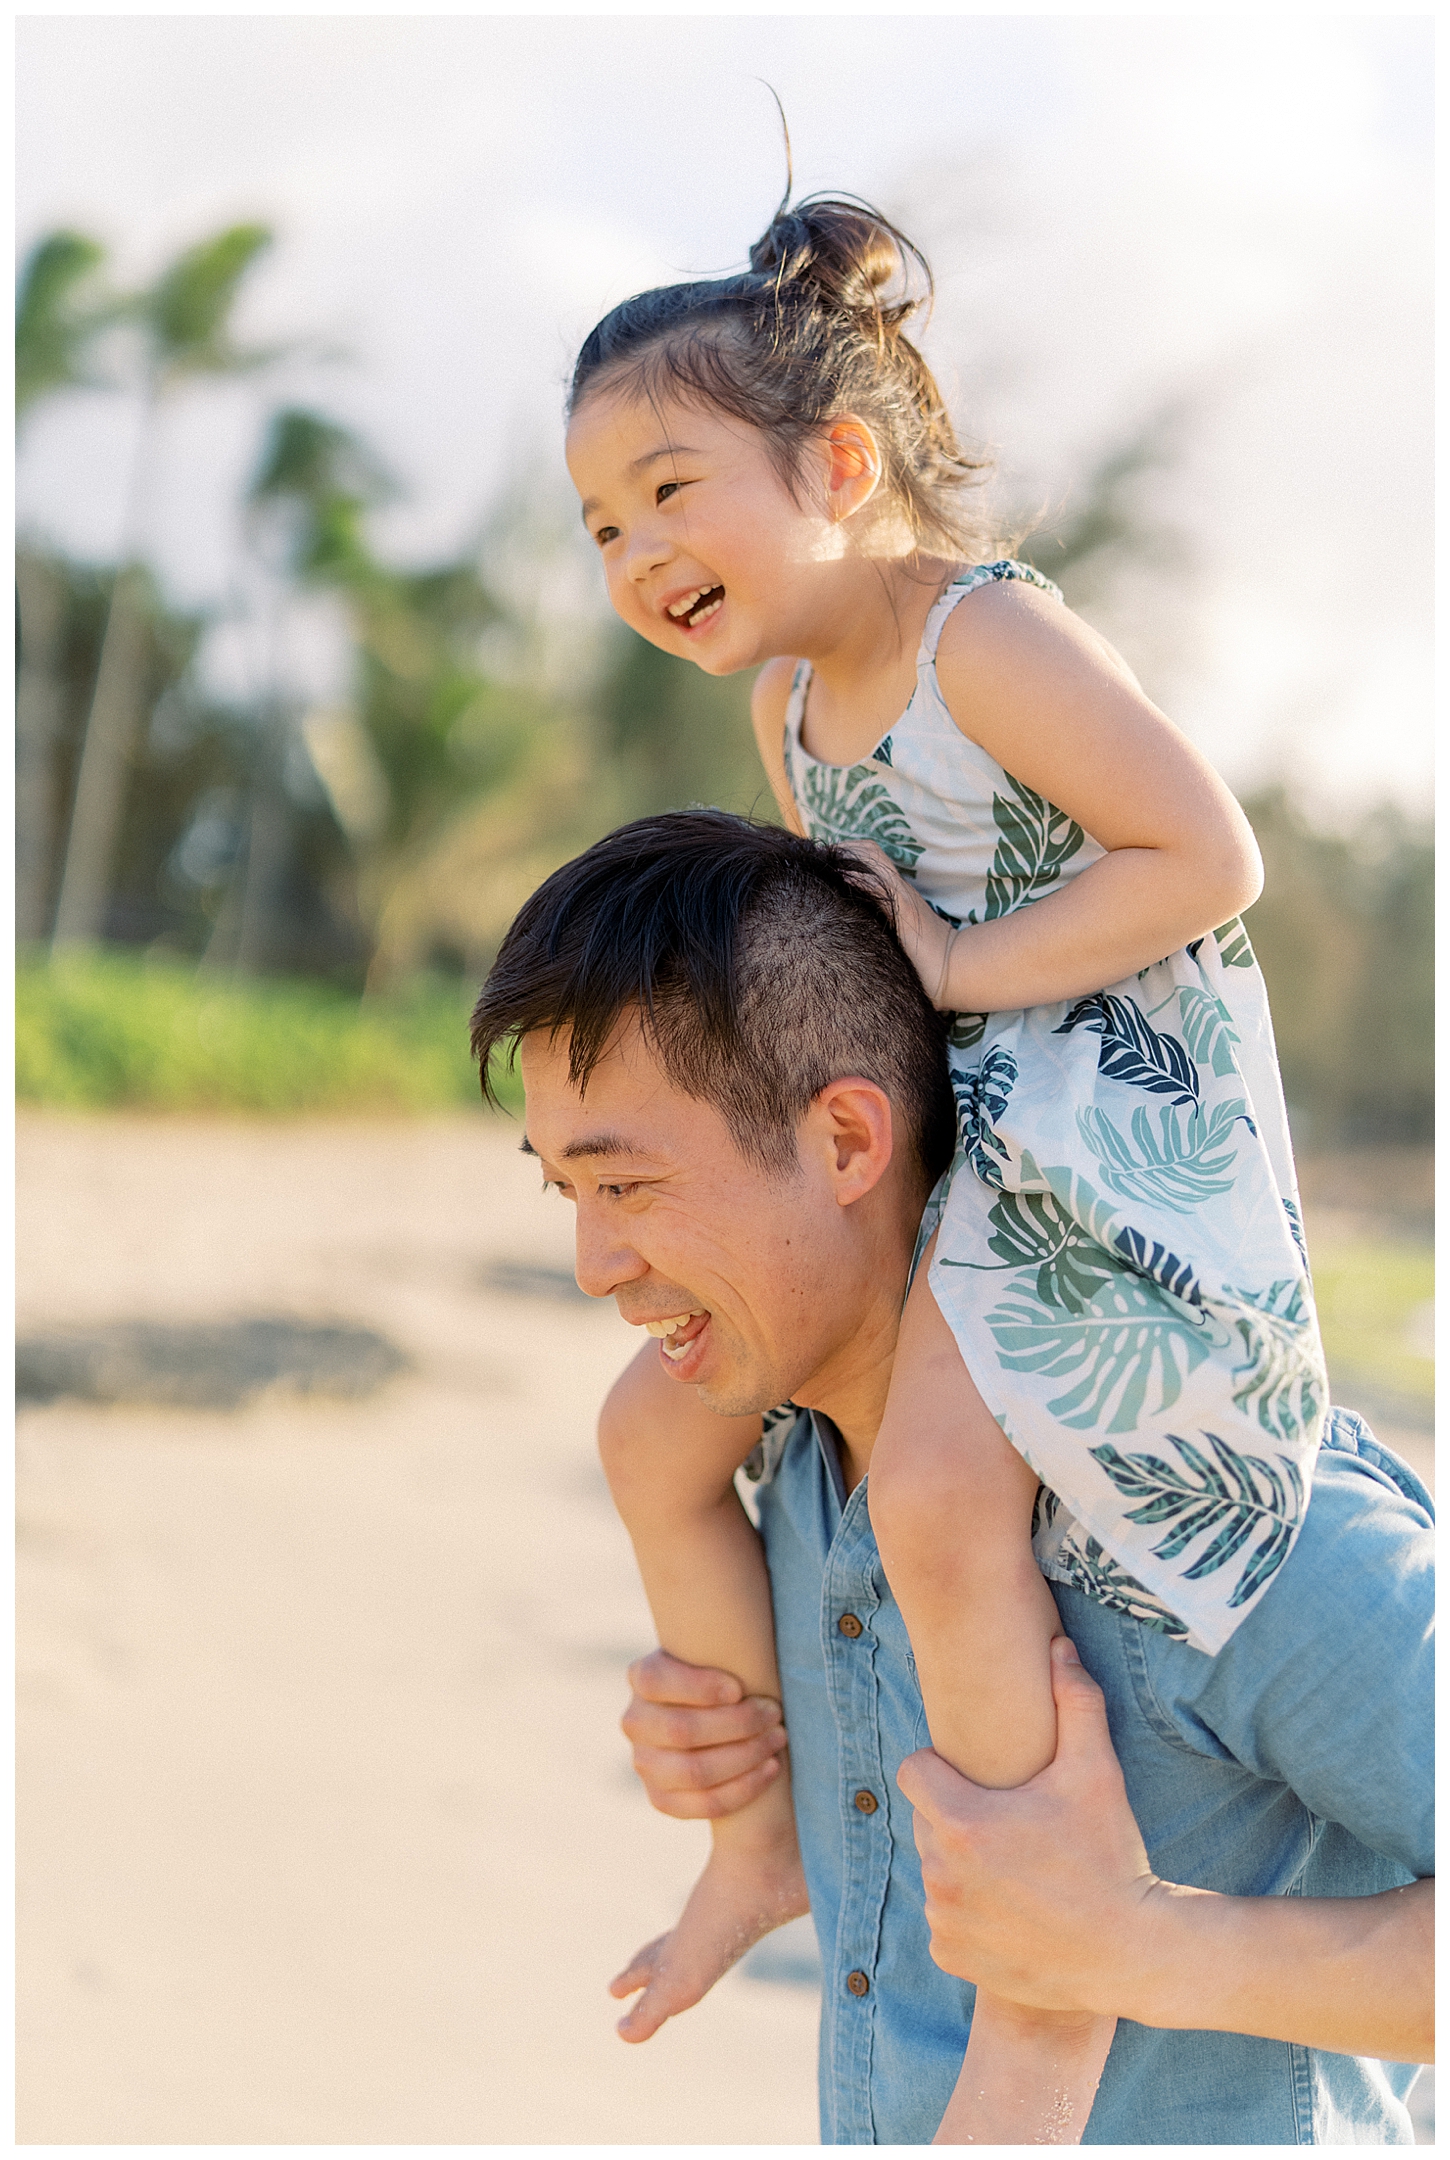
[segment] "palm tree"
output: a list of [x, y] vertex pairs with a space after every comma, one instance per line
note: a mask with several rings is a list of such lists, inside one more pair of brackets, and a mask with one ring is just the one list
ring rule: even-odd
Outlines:
[[[59, 651], [65, 616], [65, 581], [56, 566], [37, 554], [17, 553], [16, 806], [16, 932], [21, 941], [39, 940], [45, 932], [47, 848], [54, 812], [54, 744], [61, 714]], [[106, 252], [96, 239], [61, 229], [40, 240], [25, 259], [18, 282], [16, 306], [15, 390], [17, 426], [44, 398], [66, 389], [92, 383], [86, 364], [92, 343], [114, 318], [114, 306], [99, 292], [97, 276]]]
[[[370, 979], [375, 986], [394, 965], [383, 930], [389, 909], [463, 806], [493, 792], [516, 771], [538, 731], [537, 701], [518, 688], [503, 689], [485, 676], [476, 659], [479, 636], [505, 614], [469, 556], [407, 572], [379, 563], [367, 535], [367, 516], [394, 488], [369, 448], [354, 434], [318, 413], [294, 409], [276, 415], [249, 496], [255, 530], [279, 532], [290, 574], [305, 585], [337, 594], [347, 609], [356, 646], [354, 710], [311, 719], [307, 742], [359, 862], [361, 899], [379, 945]], [[350, 815], [349, 793], [355, 805], [365, 799], [366, 816]]]
[[236, 374], [264, 363], [272, 354], [243, 351], [231, 342], [229, 319], [241, 279], [272, 238], [266, 226], [241, 223], [185, 251], [151, 286], [128, 302], [125, 313], [141, 330], [143, 342], [140, 425], [124, 519], [120, 568], [113, 588], [92, 701], [81, 748], [52, 942], [53, 949], [92, 942], [100, 933], [123, 801], [126, 770], [138, 720], [145, 663], [145, 575], [132, 556], [138, 499], [149, 470], [157, 411], [165, 397], [200, 377]]
[[83, 364], [92, 341], [115, 318], [115, 306], [97, 295], [96, 276], [106, 252], [98, 241], [73, 231], [58, 230], [37, 243], [25, 260], [18, 283], [16, 313], [15, 387], [17, 423], [40, 399], [61, 389], [86, 385], [91, 381]]

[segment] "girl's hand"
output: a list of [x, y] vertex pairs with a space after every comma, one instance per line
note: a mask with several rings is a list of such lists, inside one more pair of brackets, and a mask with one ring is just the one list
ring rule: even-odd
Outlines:
[[948, 983], [951, 955], [958, 933], [954, 926], [935, 913], [875, 842], [863, 839], [840, 842], [844, 851], [856, 857], [876, 881], [887, 888], [894, 914], [896, 933], [932, 1002], [938, 1010], [955, 1010]]

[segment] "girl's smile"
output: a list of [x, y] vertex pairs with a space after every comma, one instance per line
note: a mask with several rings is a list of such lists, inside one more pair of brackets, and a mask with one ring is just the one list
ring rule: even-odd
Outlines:
[[585, 525], [601, 551], [611, 603], [624, 620], [658, 647], [688, 657], [712, 675], [757, 665], [780, 651], [796, 651], [821, 610], [820, 571], [845, 553], [845, 535], [828, 502], [827, 452], [803, 471], [798, 493], [789, 490], [760, 433], [713, 412], [602, 389], [586, 399], [570, 421], [566, 445], [568, 465], [582, 499]]

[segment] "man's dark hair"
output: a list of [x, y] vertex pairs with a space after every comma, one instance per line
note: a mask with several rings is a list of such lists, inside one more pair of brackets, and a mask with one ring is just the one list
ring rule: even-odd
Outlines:
[[688, 811], [642, 818], [614, 832], [547, 878], [513, 922], [474, 1009], [470, 1033], [488, 1099], [493, 1050], [536, 1030], [570, 1031], [570, 1077], [582, 1090], [625, 1014], [636, 1011], [666, 1074], [679, 1088], [719, 1110], [739, 1150], [771, 1170], [788, 1171], [796, 1161], [795, 1125], [831, 1080], [852, 1075], [875, 1081], [892, 1101], [929, 1183], [948, 1165], [955, 1145], [955, 1113], [945, 1057], [945, 1020], [933, 1008], [893, 931], [889, 893], [865, 879], [859, 861], [844, 850], [718, 811]]

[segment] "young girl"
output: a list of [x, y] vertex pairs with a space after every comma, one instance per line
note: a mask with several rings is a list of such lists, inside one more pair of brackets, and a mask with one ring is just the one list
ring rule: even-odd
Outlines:
[[[819, 199], [778, 213], [742, 275], [651, 291], [616, 308], [587, 339], [573, 377], [567, 454], [616, 609], [644, 637], [717, 675], [756, 666], [755, 733], [783, 817], [798, 832], [852, 844], [893, 883], [899, 933], [950, 1031], [961, 1146], [933, 1199], [870, 1471], [871, 1515], [886, 1572], [910, 1631], [934, 1746], [977, 1783], [1014, 1786], [1043, 1768], [1056, 1747], [1047, 1647], [1059, 1624], [1044, 1573], [1214, 1654], [1269, 1588], [1297, 1533], [1326, 1399], [1265, 992], [1238, 915], [1261, 886], [1253, 836], [1227, 789], [1044, 577], [981, 546], [966, 501], [980, 470], [961, 450], [930, 371], [904, 333], [915, 248], [875, 212]], [[762, 1436], [761, 1418], [715, 1417], [673, 1379], [703, 1316], [664, 1321], [605, 1406], [601, 1446], [666, 1649], [736, 1675], [748, 1694], [779, 1696], [764, 1564], [731, 1482]], [[617, 1978], [616, 1995], [644, 1992], [619, 2029], [636, 2041], [700, 1996], [752, 1940], [806, 1906], [785, 1774], [715, 1827], [712, 1856], [678, 1926]], [[1111, 2038], [1111, 2020], [1042, 2014], [978, 1994], [963, 2071], [937, 2142], [1078, 2142]]]

